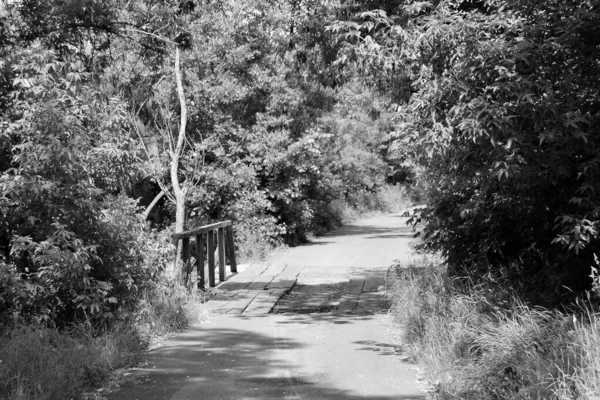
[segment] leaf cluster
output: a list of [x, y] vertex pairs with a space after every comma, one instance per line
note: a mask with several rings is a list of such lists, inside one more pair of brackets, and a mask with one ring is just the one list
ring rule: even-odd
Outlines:
[[530, 294], [544, 294], [547, 301], [560, 301], [565, 289], [576, 291], [590, 288], [589, 271], [598, 248], [600, 205], [597, 193], [600, 172], [596, 132], [599, 118], [598, 10], [587, 2], [484, 1], [472, 6], [466, 2], [442, 1], [433, 9], [419, 10], [420, 2], [405, 2], [402, 9], [407, 18], [401, 23], [379, 10], [365, 14], [362, 22], [338, 24], [335, 28], [346, 42], [347, 50], [339, 61], [354, 60], [357, 68], [376, 80], [394, 79], [405, 82], [406, 96], [398, 101], [395, 137], [397, 150], [424, 167], [430, 205], [421, 216], [423, 246], [444, 252], [453, 271], [483, 277], [487, 274], [507, 276], [516, 287]]

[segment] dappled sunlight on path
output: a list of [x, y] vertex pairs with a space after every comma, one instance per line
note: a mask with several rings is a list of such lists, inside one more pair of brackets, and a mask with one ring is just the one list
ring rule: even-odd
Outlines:
[[110, 400], [125, 399], [329, 399], [414, 400], [426, 398], [417, 383], [416, 372], [395, 342], [389, 340], [387, 329], [385, 280], [388, 269], [395, 259], [410, 259], [409, 242], [412, 234], [404, 219], [393, 216], [380, 216], [357, 222], [316, 239], [308, 245], [291, 248], [272, 257], [266, 266], [248, 269], [221, 285], [207, 305], [222, 314], [214, 314], [208, 322], [179, 335], [151, 352], [148, 365], [134, 371], [137, 383], [131, 384], [111, 396]]

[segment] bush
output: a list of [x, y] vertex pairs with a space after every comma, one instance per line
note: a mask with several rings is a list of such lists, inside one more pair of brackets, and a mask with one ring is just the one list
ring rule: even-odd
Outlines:
[[170, 282], [158, 285], [151, 289], [143, 292], [135, 314], [135, 324], [138, 330], [143, 337], [148, 338], [158, 335], [163, 335], [172, 332], [181, 330], [189, 326], [195, 325], [207, 318], [207, 310], [204, 306], [204, 298], [202, 293], [198, 293], [194, 291], [189, 291], [185, 288]]
[[83, 328], [67, 333], [41, 326], [16, 326], [2, 338], [0, 349], [0, 397], [10, 400], [27, 400], [60, 399], [69, 398], [75, 393], [87, 387], [95, 387], [104, 381], [113, 369], [131, 365], [141, 358], [144, 343], [131, 326], [122, 324], [116, 326], [107, 334], [95, 338], [90, 330]]
[[357, 20], [336, 23], [332, 29], [344, 43], [339, 60], [341, 64], [351, 63], [363, 73], [365, 79], [394, 99], [397, 125], [389, 135], [398, 160], [406, 160], [423, 172], [418, 176], [425, 181], [426, 207], [420, 218], [424, 225], [421, 237], [427, 247], [442, 251], [454, 275], [467, 271], [482, 274], [508, 267], [513, 285], [531, 293], [542, 293], [556, 298], [574, 292], [579, 294], [590, 289], [589, 266], [600, 247], [600, 197], [597, 190], [600, 174], [599, 137], [596, 133], [600, 119], [598, 98], [600, 69], [597, 65], [600, 10], [590, 2], [489, 1], [406, 2], [392, 10], [396, 15], [374, 10], [361, 13]]
[[99, 334], [90, 324], [79, 324], [68, 330], [60, 330], [41, 325], [16, 325], [0, 337], [0, 398], [10, 400], [49, 400], [70, 398], [74, 394], [97, 387], [105, 383], [115, 369], [133, 366], [144, 357], [144, 350], [153, 338], [186, 328], [205, 320], [207, 313], [202, 297], [177, 286], [167, 285], [158, 285], [152, 289], [144, 292], [137, 310], [122, 321], [113, 323], [111, 328]]
[[62, 327], [83, 321], [104, 327], [122, 311], [135, 307], [139, 292], [156, 284], [168, 258], [169, 246], [163, 235], [159, 237], [144, 230], [137, 214], [135, 201], [121, 197], [115, 198], [107, 197], [94, 218], [83, 226], [67, 226], [57, 223], [50, 224], [48, 236], [41, 241], [25, 236], [17, 237], [12, 244], [13, 255], [8, 262], [0, 260], [0, 317], [7, 322], [16, 319]]
[[474, 286], [469, 282], [449, 278], [446, 269], [428, 262], [405, 267], [397, 266], [393, 275], [393, 302], [391, 313], [402, 333], [402, 340], [416, 361], [422, 366], [429, 381], [434, 384], [441, 398], [452, 399], [579, 399], [597, 393], [599, 387], [600, 344], [599, 315], [590, 308], [579, 308], [580, 320], [574, 323], [574, 317], [560, 312], [524, 305], [511, 290], [504, 290], [496, 284]]

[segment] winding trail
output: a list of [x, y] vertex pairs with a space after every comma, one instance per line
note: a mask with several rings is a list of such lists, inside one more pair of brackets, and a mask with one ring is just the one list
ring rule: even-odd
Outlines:
[[267, 264], [250, 268], [222, 284], [207, 304], [214, 314], [207, 323], [191, 329], [165, 342], [164, 346], [151, 351], [148, 366], [134, 370], [136, 380], [111, 395], [108, 399], [167, 399], [171, 400], [204, 399], [330, 399], [413, 400], [426, 398], [417, 381], [415, 369], [404, 358], [391, 339], [386, 313], [385, 275], [394, 259], [407, 260], [412, 256], [409, 242], [412, 233], [398, 214], [364, 219], [340, 228], [303, 246], [288, 249], [272, 257]]

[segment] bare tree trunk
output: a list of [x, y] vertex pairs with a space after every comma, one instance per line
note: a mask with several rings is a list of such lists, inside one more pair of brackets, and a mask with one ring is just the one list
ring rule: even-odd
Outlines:
[[[176, 202], [176, 214], [175, 233], [183, 232], [185, 229], [186, 212], [185, 214], [185, 203], [187, 195], [187, 188], [180, 185], [178, 174], [178, 170], [179, 162], [183, 149], [185, 138], [187, 119], [187, 110], [180, 66], [180, 49], [176, 46], [175, 61], [175, 75], [180, 106], [180, 120], [179, 131], [175, 148], [171, 156], [170, 174], [174, 195]], [[177, 279], [180, 283], [180, 278], [182, 271], [182, 247], [180, 240], [177, 247], [176, 258], [171, 271], [167, 271], [168, 278]]]
[[155, 197], [152, 201], [147, 207], [143, 214], [143, 220], [146, 221], [149, 217], [149, 216], [153, 209], [166, 193], [166, 191], [165, 190], [161, 190], [161, 192], [157, 195]]

